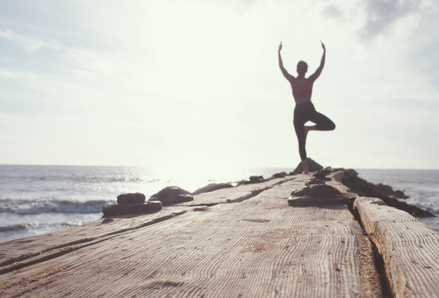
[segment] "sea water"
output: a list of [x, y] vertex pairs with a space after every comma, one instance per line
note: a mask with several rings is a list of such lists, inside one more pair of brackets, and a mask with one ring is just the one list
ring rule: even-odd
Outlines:
[[277, 172], [287, 171], [292, 169], [230, 169], [185, 169], [187, 168], [154, 170], [144, 167], [61, 166], [0, 165], [0, 242], [52, 232], [81, 225], [102, 218], [102, 207], [107, 204], [114, 204], [117, 200], [117, 196], [123, 193], [141, 192], [148, 198], [166, 186], [178, 186], [191, 192], [210, 183], [228, 182], [235, 183], [254, 175], [262, 175], [266, 178]]
[[409, 170], [363, 169], [356, 169], [360, 177], [375, 184], [380, 183], [391, 186], [395, 190], [402, 190], [410, 198], [404, 201], [432, 213], [437, 216], [421, 219], [420, 220], [432, 229], [438, 231], [439, 231], [439, 170]]
[[[236, 169], [167, 169], [155, 170], [144, 167], [67, 166], [44, 166], [0, 165], [0, 242], [56, 231], [85, 224], [102, 217], [102, 207], [107, 204], [114, 204], [118, 195], [123, 193], [136, 192], [144, 193], [147, 198], [167, 186], [178, 186], [192, 192], [198, 188], [211, 183], [230, 182], [234, 183], [254, 175], [261, 175], [268, 179], [274, 173], [285, 171], [289, 172], [293, 169], [270, 168]], [[439, 170], [426, 171], [420, 170], [371, 170], [359, 169], [360, 176], [370, 182], [387, 184], [396, 189], [404, 190], [410, 197], [407, 202], [439, 215]], [[432, 228], [439, 231], [439, 222], [436, 218], [422, 220]]]

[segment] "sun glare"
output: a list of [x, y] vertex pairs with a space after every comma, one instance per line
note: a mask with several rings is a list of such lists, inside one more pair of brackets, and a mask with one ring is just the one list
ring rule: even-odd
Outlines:
[[[187, 4], [179, 4], [174, 2], [170, 4], [165, 2], [154, 15], [152, 39], [148, 42], [152, 43], [158, 59], [155, 88], [168, 95], [180, 97], [184, 94], [191, 95], [192, 100], [198, 95], [202, 98], [206, 94], [216, 89], [219, 84], [229, 89], [235, 82], [236, 76], [249, 70], [254, 62], [254, 57], [260, 47], [258, 36], [260, 36], [261, 25], [252, 16], [238, 15], [231, 7], [216, 3], [211, 3], [204, 5], [199, 3]], [[169, 88], [169, 81], [172, 81], [173, 88]], [[222, 91], [217, 89], [215, 93]]]

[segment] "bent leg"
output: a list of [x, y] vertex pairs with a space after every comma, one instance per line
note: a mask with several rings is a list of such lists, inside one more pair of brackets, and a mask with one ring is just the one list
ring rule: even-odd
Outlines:
[[314, 122], [316, 125], [314, 129], [313, 130], [327, 131], [334, 130], [336, 126], [335, 126], [334, 122], [324, 115], [320, 113], [316, 112], [310, 117], [310, 121]]

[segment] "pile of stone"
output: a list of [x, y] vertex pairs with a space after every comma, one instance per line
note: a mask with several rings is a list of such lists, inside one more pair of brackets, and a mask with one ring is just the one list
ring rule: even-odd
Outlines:
[[345, 174], [343, 178], [342, 183], [348, 187], [353, 191], [361, 196], [375, 197], [380, 198], [384, 197], [393, 198], [407, 199], [408, 198], [403, 191], [397, 190], [393, 190], [391, 186], [380, 184], [382, 183], [374, 184], [369, 182], [359, 177], [357, 172], [352, 169], [343, 170]]
[[[323, 169], [323, 166], [322, 166], [310, 158], [307, 158], [308, 164], [308, 168], [309, 172], [315, 172]], [[289, 174], [290, 175], [294, 175], [299, 174], [303, 172], [303, 166], [301, 162], [299, 164], [294, 171]]]
[[138, 214], [144, 214], [153, 213], [161, 210], [163, 206], [167, 206], [192, 201], [194, 200], [193, 194], [195, 195], [220, 189], [222, 188], [233, 187], [230, 183], [212, 183], [204, 187], [198, 189], [193, 193], [176, 186], [172, 186], [166, 187], [150, 197], [147, 201], [145, 195], [141, 193], [132, 193], [122, 194], [117, 197], [117, 204], [104, 205], [103, 209], [104, 217], [120, 216]]
[[144, 194], [140, 193], [129, 193], [125, 194], [122, 194], [117, 197], [117, 204], [104, 205], [103, 210], [104, 217], [122, 216], [134, 214], [147, 214], [157, 212], [162, 209], [162, 203], [159, 201], [151, 201], [145, 202], [146, 198]]
[[284, 177], [294, 175], [292, 171], [289, 174], [285, 172], [280, 172], [272, 175], [270, 178], [266, 179], [265, 180], [263, 176], [251, 176], [250, 175], [249, 180], [243, 180], [238, 182], [237, 185], [237, 186], [242, 185], [258, 183], [260, 183], [273, 179], [282, 178], [286, 178]]
[[294, 206], [307, 205], [311, 203], [324, 202], [328, 203], [333, 202], [347, 201], [348, 200], [339, 190], [332, 186], [326, 184], [325, 182], [331, 179], [326, 177], [332, 172], [332, 168], [325, 168], [319, 170], [314, 173], [312, 178], [305, 183], [305, 187], [301, 190], [293, 190], [288, 200], [289, 205]]
[[401, 201], [398, 199], [405, 199], [409, 198], [400, 190], [393, 190], [391, 186], [380, 184], [374, 184], [367, 181], [359, 177], [357, 172], [352, 169], [338, 169], [344, 171], [344, 176], [341, 182], [346, 186], [353, 192], [360, 196], [380, 198], [382, 200], [389, 206], [405, 211], [416, 217], [435, 217], [435, 215], [427, 211]]

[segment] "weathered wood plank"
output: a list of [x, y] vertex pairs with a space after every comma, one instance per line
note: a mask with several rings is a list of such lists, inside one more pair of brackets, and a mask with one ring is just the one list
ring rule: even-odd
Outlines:
[[359, 212], [363, 226], [377, 247], [384, 259], [387, 276], [390, 282], [391, 287], [395, 297], [439, 297], [439, 233], [432, 230], [406, 212], [387, 206], [381, 199], [360, 197], [356, 199], [354, 206]]
[[150, 225], [124, 230], [58, 257], [0, 275], [1, 290], [5, 296], [40, 297], [54, 296], [87, 297], [313, 297], [381, 297], [381, 290], [378, 276], [374, 267], [371, 247], [361, 228], [345, 205], [324, 205], [293, 208], [286, 203], [292, 189], [303, 187], [305, 176], [298, 179], [274, 186], [249, 199], [228, 204], [218, 204], [210, 207], [186, 209], [184, 213]]
[[[43, 258], [49, 255], [60, 253], [67, 248], [75, 248], [95, 242], [124, 231], [131, 230], [165, 220], [171, 217], [176, 216], [200, 206], [207, 205], [213, 205], [223, 203], [230, 203], [242, 201], [255, 195], [279, 183], [294, 179], [291, 177], [272, 179], [262, 183], [243, 185], [232, 188], [223, 189], [194, 196], [194, 201], [180, 204], [177, 206], [172, 206], [164, 207], [162, 211], [157, 213], [140, 216], [136, 215], [130, 216], [124, 216], [102, 219], [74, 228], [38, 236], [24, 238], [2, 243], [0, 246], [0, 273], [5, 265], [14, 263], [20, 260], [26, 260], [23, 262], [33, 262], [39, 258]], [[303, 180], [298, 179], [299, 183]]]

